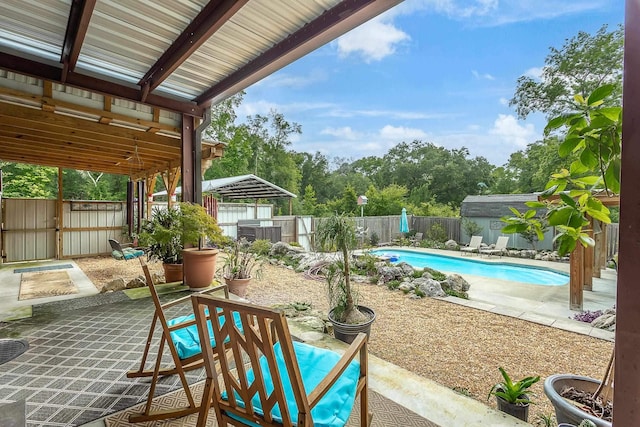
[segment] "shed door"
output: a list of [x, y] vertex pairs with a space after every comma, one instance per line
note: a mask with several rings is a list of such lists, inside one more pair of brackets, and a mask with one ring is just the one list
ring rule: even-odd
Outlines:
[[32, 199], [2, 199], [2, 246], [4, 258], [3, 262], [13, 262], [48, 259], [56, 258], [56, 200]]

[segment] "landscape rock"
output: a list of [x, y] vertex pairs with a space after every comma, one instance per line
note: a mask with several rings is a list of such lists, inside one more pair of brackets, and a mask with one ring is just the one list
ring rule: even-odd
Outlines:
[[454, 240], [450, 240], [452, 239], [445, 241], [445, 248], [449, 250], [455, 250], [458, 246], [457, 242]]
[[147, 285], [144, 276], [139, 276], [126, 283], [125, 287], [126, 289], [130, 289], [144, 287]]
[[457, 274], [452, 274], [447, 277], [444, 281], [440, 282], [443, 290], [452, 290], [458, 293], [462, 293], [466, 294], [470, 287], [470, 284], [461, 276]]
[[283, 256], [289, 254], [297, 254], [305, 252], [304, 248], [290, 245], [284, 242], [276, 242], [271, 248], [269, 252], [269, 256]]
[[410, 282], [403, 282], [403, 283], [399, 285], [398, 289], [406, 293], [410, 292], [414, 290], [414, 287], [412, 283]]
[[616, 315], [614, 314], [604, 314], [594, 320], [591, 324], [591, 326], [596, 328], [603, 329], [609, 329], [613, 326], [615, 325], [616, 319]]
[[124, 289], [125, 289], [126, 284], [124, 279], [122, 278], [118, 278], [109, 282], [105, 285], [101, 289], [100, 293], [103, 293], [117, 291]]
[[438, 281], [432, 279], [418, 278], [413, 281], [413, 285], [415, 286], [415, 289], [417, 289], [429, 297], [442, 297], [446, 296], [446, 295]]

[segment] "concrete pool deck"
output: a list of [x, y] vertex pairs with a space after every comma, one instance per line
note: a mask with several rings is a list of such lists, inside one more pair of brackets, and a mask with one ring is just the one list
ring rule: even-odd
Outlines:
[[[557, 286], [534, 285], [467, 274], [460, 274], [471, 284], [468, 300], [454, 297], [441, 298], [445, 301], [541, 324], [610, 341], [614, 340], [614, 332], [594, 328], [586, 323], [572, 320], [574, 314], [579, 313], [569, 309], [569, 284]], [[412, 248], [391, 246], [384, 249], [389, 251], [398, 250], [407, 250], [445, 256], [479, 260], [490, 263], [505, 263], [549, 269], [568, 274], [570, 264], [563, 262], [553, 262], [519, 258], [475, 255], [469, 256], [453, 251], [422, 248]], [[583, 310], [603, 310], [614, 307], [616, 300], [616, 287], [617, 273], [611, 269], [602, 269], [600, 278], [593, 278], [593, 291], [583, 291]]]

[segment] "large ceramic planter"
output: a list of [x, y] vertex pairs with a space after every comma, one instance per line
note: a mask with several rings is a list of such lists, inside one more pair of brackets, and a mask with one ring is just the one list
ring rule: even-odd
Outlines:
[[352, 343], [353, 341], [360, 332], [366, 333], [368, 338], [370, 334], [371, 325], [374, 321], [376, 316], [373, 310], [364, 306], [358, 305], [357, 307], [359, 311], [370, 317], [370, 318], [366, 323], [360, 324], [349, 324], [338, 322], [333, 317], [334, 308], [329, 312], [328, 319], [333, 325], [334, 337], [346, 343]]
[[165, 283], [179, 282], [183, 281], [183, 264], [171, 264], [163, 263], [163, 267], [165, 278]]
[[211, 286], [215, 271], [218, 250], [214, 248], [207, 248], [200, 250], [196, 248], [183, 249], [184, 279], [184, 284], [190, 288], [205, 288]]
[[224, 277], [225, 282], [227, 285], [229, 292], [230, 292], [242, 298], [246, 298], [248, 286], [252, 278], [237, 279]]
[[560, 394], [564, 388], [571, 387], [591, 393], [595, 392], [600, 384], [600, 381], [587, 377], [571, 375], [552, 375], [545, 380], [544, 385], [544, 392], [554, 406], [558, 423], [566, 423], [578, 425], [582, 420], [586, 419], [592, 421], [597, 427], [611, 427], [612, 423], [593, 416], [579, 409], [563, 398]]
[[500, 397], [496, 395], [497, 405], [497, 409], [514, 417], [526, 422], [528, 422], [529, 404], [519, 404], [511, 403]]

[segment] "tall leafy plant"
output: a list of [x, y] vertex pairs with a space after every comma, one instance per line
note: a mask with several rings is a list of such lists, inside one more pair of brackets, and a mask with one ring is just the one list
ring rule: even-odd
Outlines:
[[[578, 243], [584, 246], [594, 246], [594, 241], [589, 235], [589, 217], [605, 223], [611, 222], [609, 209], [600, 201], [599, 196], [611, 196], [619, 193], [620, 187], [622, 107], [605, 106], [605, 100], [615, 92], [615, 85], [607, 84], [596, 89], [586, 98], [580, 95], [574, 97], [579, 109], [571, 113], [561, 115], [549, 121], [545, 129], [546, 136], [560, 129], [566, 129], [566, 133], [559, 147], [559, 156], [564, 157], [575, 152], [577, 159], [573, 161], [568, 169], [563, 169], [553, 174], [547, 184], [539, 202], [527, 202], [527, 206], [533, 209], [540, 208], [547, 208], [545, 219], [550, 226], [555, 226], [558, 233], [555, 238], [559, 255], [565, 255], [573, 251]], [[519, 233], [533, 230], [540, 238], [542, 234], [542, 221], [536, 222], [531, 210], [521, 215], [503, 218], [507, 224], [502, 231], [506, 233]]]
[[359, 323], [365, 320], [366, 316], [359, 312], [354, 301], [354, 293], [351, 285], [350, 272], [350, 253], [357, 243], [357, 236], [355, 222], [353, 218], [344, 214], [337, 213], [319, 223], [316, 235], [322, 250], [336, 250], [341, 252], [342, 260], [330, 267], [327, 276], [327, 283], [330, 302], [337, 320], [344, 323]]

